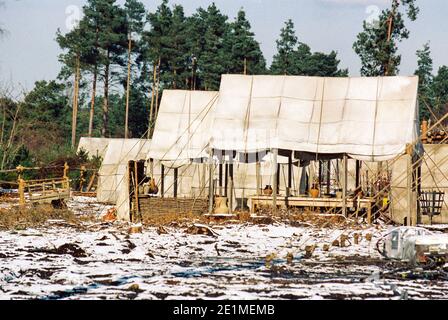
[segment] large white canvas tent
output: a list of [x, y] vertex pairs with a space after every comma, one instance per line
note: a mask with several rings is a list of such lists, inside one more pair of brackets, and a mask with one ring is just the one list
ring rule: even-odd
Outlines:
[[218, 99], [214, 108], [209, 147], [220, 150], [234, 150], [242, 152], [254, 152], [267, 149], [280, 149], [323, 154], [347, 154], [355, 159], [369, 161], [382, 161], [394, 158], [404, 153], [408, 144], [417, 141], [417, 99], [418, 77], [337, 78], [306, 77], [298, 76], [259, 76], [223, 75]]

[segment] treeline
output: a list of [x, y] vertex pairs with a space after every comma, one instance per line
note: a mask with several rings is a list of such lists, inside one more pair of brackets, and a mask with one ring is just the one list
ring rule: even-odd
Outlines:
[[[307, 45], [298, 43], [292, 22], [288, 20], [277, 42], [278, 52], [270, 69], [267, 68], [265, 59], [244, 11], [240, 10], [232, 21], [219, 10], [214, 3], [206, 8], [199, 8], [192, 16], [186, 16], [181, 5], [170, 6], [168, 0], [164, 0], [155, 12], [147, 13], [143, 4], [137, 0], [127, 0], [122, 8], [113, 0], [89, 0], [83, 9], [84, 15], [77, 28], [66, 34], [58, 32], [57, 40], [64, 53], [59, 57], [64, 66], [60, 76], [61, 80], [75, 79], [74, 94], [75, 109], [79, 105], [77, 101], [81, 87], [90, 98], [88, 130], [80, 132], [90, 135], [140, 137], [155, 120], [162, 91], [166, 89], [219, 90], [221, 74], [230, 73], [253, 74], [294, 74], [331, 76], [348, 73], [338, 69], [339, 61], [335, 52], [329, 54], [313, 53]], [[125, 120], [115, 127], [110, 126], [110, 110], [118, 106], [113, 104], [123, 105], [115, 120], [121, 120], [124, 111]], [[100, 125], [95, 120], [96, 97], [100, 97], [102, 111]], [[115, 88], [124, 93], [123, 101], [112, 101], [110, 89]], [[103, 89], [100, 95], [97, 90], [99, 83]], [[75, 131], [71, 137], [75, 143]], [[73, 119], [76, 126], [76, 115]]]
[[[21, 164], [38, 166], [47, 163], [60, 156], [72, 152], [80, 136], [133, 138], [150, 137], [164, 89], [219, 90], [221, 75], [225, 73], [250, 74], [275, 74], [321, 76], [348, 76], [348, 69], [340, 69], [340, 61], [335, 50], [328, 53], [314, 52], [310, 46], [300, 41], [300, 33], [296, 33], [293, 22], [288, 19], [279, 32], [272, 64], [268, 66], [243, 9], [230, 18], [222, 13], [214, 3], [205, 8], [199, 8], [188, 17], [181, 5], [173, 5], [165, 0], [152, 13], [138, 0], [126, 0], [122, 6], [115, 0], [87, 0], [81, 22], [67, 34], [57, 30], [55, 39], [61, 48], [60, 60], [62, 67], [57, 79], [50, 81], [38, 81], [32, 90], [20, 98], [12, 95], [13, 89], [0, 85], [0, 114], [1, 118], [0, 151], [0, 170]], [[414, 0], [393, 0], [390, 7], [383, 11], [376, 26], [365, 23], [353, 46], [361, 61], [361, 75], [366, 76], [399, 75], [400, 58], [398, 44], [411, 36], [405, 25], [418, 18], [419, 11]], [[444, 66], [434, 75], [429, 45], [418, 51], [418, 68], [416, 72], [420, 77], [420, 90], [419, 95], [421, 118], [435, 118], [448, 111], [448, 68]]]

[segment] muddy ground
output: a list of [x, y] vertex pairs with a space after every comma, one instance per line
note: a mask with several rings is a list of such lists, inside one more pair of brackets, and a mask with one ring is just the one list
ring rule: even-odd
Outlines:
[[[53, 219], [40, 226], [23, 230], [0, 231], [0, 299], [230, 299], [448, 299], [448, 266], [433, 270], [411, 269], [406, 265], [384, 260], [375, 249], [376, 242], [389, 226], [336, 226], [324, 228], [317, 225], [284, 221], [265, 224], [248, 222], [215, 224], [209, 229], [192, 221], [178, 222], [165, 226], [144, 226], [142, 233], [130, 233], [129, 224], [88, 220], [76, 223]], [[69, 204], [69, 208], [78, 215], [95, 215], [99, 217], [110, 209], [90, 198], [75, 197]], [[345, 245], [341, 247], [341, 235], [346, 236]], [[355, 245], [355, 233], [359, 241]]]

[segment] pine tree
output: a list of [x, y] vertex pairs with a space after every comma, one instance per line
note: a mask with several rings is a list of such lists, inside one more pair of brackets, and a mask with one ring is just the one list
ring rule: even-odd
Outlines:
[[435, 111], [440, 117], [448, 112], [448, 66], [441, 66], [438, 71], [437, 75], [434, 77], [433, 82], [431, 88], [433, 96], [434, 106]]
[[163, 0], [154, 13], [148, 13], [147, 18], [147, 22], [150, 27], [149, 31], [143, 31], [141, 58], [142, 61], [147, 61], [152, 67], [151, 84], [152, 82], [151, 93], [151, 98], [149, 120], [149, 126], [148, 137], [151, 137], [153, 128], [158, 110], [161, 76], [164, 75], [166, 70], [169, 70], [168, 60], [169, 52], [170, 32], [172, 24], [172, 12], [168, 5], [168, 0]]
[[271, 67], [272, 74], [285, 75], [318, 76], [334, 77], [337, 76], [348, 76], [348, 70], [340, 70], [339, 67], [340, 60], [337, 59], [337, 54], [334, 50], [329, 54], [318, 52], [313, 53], [310, 47], [306, 43], [299, 42], [294, 30], [294, 26], [291, 20], [288, 20], [282, 29], [280, 39], [277, 40], [277, 53], [274, 57]]
[[280, 37], [276, 42], [277, 46], [277, 53], [274, 57], [271, 67], [271, 72], [274, 74], [282, 74], [286, 75], [295, 73], [294, 67], [295, 61], [295, 51], [297, 47], [298, 43], [298, 39], [295, 33], [294, 25], [291, 19], [289, 19], [281, 30]]
[[143, 4], [137, 0], [126, 0], [125, 5], [126, 20], [127, 24], [128, 34], [128, 46], [127, 69], [126, 91], [125, 126], [125, 138], [129, 138], [129, 129], [128, 125], [129, 117], [130, 90], [131, 83], [132, 65], [132, 58], [133, 52], [132, 50], [135, 45], [135, 40], [136, 34], [140, 34], [143, 30], [144, 25], [143, 20], [145, 12], [145, 9]]
[[100, 23], [100, 16], [96, 9], [96, 5], [95, 1], [88, 0], [88, 4], [83, 7], [84, 16], [80, 24], [85, 23], [86, 27], [84, 31], [88, 40], [89, 38], [91, 42], [89, 46], [91, 49], [91, 53], [88, 60], [88, 65], [90, 66], [90, 70], [92, 74], [92, 87], [91, 96], [89, 117], [88, 132], [88, 136], [92, 138], [94, 123], [95, 107], [97, 86], [99, 67], [100, 52], [99, 49], [99, 34], [101, 26]]
[[89, 41], [85, 32], [86, 28], [86, 24], [82, 22], [71, 31], [64, 35], [58, 29], [57, 33], [56, 40], [64, 53], [59, 56], [59, 60], [64, 65], [58, 77], [67, 80], [72, 75], [74, 75], [73, 95], [72, 106], [72, 128], [71, 145], [74, 149], [76, 144], [78, 114], [80, 85], [82, 72], [85, 68], [86, 62], [89, 58], [90, 50], [88, 45]]
[[333, 51], [328, 54], [323, 53], [319, 52], [312, 52], [309, 46], [303, 43], [300, 43], [297, 49], [294, 53], [294, 59], [293, 57], [294, 64], [293, 68], [295, 75], [311, 76], [330, 77], [335, 77], [348, 76], [348, 70], [346, 69], [343, 70], [339, 69], [340, 59], [339, 61], [337, 57], [337, 53]]
[[197, 59], [197, 69], [198, 87], [207, 90], [219, 90], [221, 75], [226, 72], [227, 66], [231, 56], [231, 53], [228, 47], [224, 46], [224, 38], [229, 29], [228, 18], [220, 12], [213, 2], [207, 9], [199, 8], [188, 22], [189, 26], [189, 33], [192, 38], [189, 45], [192, 53]]
[[246, 18], [245, 12], [242, 9], [238, 12], [236, 20], [231, 24], [230, 31], [226, 35], [224, 40], [226, 45], [230, 47], [231, 57], [227, 71], [231, 73], [256, 74], [262, 74], [266, 72], [266, 62], [261, 51], [259, 43], [254, 39], [254, 34], [251, 30], [251, 26], [249, 22]]
[[166, 50], [167, 54], [166, 60], [167, 60], [168, 69], [164, 77], [165, 82], [173, 89], [186, 88], [187, 86], [187, 80], [189, 76], [188, 67], [189, 50], [187, 38], [188, 36], [187, 31], [186, 18], [184, 12], [183, 7], [179, 5], [174, 5], [172, 12], [172, 16], [171, 25], [168, 37], [169, 41], [168, 41]]
[[113, 78], [120, 75], [116, 67], [123, 67], [126, 63], [124, 57], [128, 47], [128, 29], [125, 10], [121, 8], [116, 4], [116, 0], [88, 0], [87, 4], [84, 8], [84, 12], [97, 28], [97, 41], [98, 55], [97, 59], [99, 74], [103, 81], [103, 122], [100, 134], [104, 137], [109, 135], [109, 93]]
[[401, 55], [398, 54], [398, 42], [409, 38], [409, 32], [404, 23], [403, 14], [399, 9], [405, 9], [407, 17], [412, 21], [416, 20], [419, 9], [415, 4], [415, 0], [393, 0], [391, 9], [383, 10], [376, 25], [372, 25], [364, 21], [363, 26], [363, 32], [359, 33], [357, 37], [357, 41], [353, 44], [353, 49], [360, 57], [362, 66], [361, 73], [364, 76], [371, 76], [396, 75], [399, 70], [398, 68], [401, 62]]
[[415, 71], [415, 75], [419, 76], [419, 105], [420, 115], [419, 113], [420, 120], [429, 119], [430, 117], [430, 111], [428, 110], [428, 106], [432, 106], [433, 100], [431, 89], [433, 78], [432, 71], [433, 73], [433, 61], [431, 57], [431, 53], [429, 43], [426, 43], [421, 50], [418, 50], [416, 54], [418, 58], [417, 62], [418, 66], [417, 70]]

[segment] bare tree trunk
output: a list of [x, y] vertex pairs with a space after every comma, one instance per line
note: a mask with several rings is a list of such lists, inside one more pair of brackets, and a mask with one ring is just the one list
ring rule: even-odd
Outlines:
[[[93, 130], [94, 110], [95, 109], [96, 89], [97, 85], [98, 67], [98, 62], [96, 58], [95, 63], [92, 88], [92, 96], [90, 112], [89, 119], [89, 129], [88, 136], [92, 138]], [[98, 49], [99, 28], [97, 26], [96, 30], [95, 47], [95, 49]]]
[[244, 75], [247, 75], [247, 59], [245, 56], [244, 61]]
[[156, 93], [155, 104], [155, 110], [154, 119], [158, 118], [157, 117], [158, 112], [159, 96], [160, 77], [160, 71], [161, 59], [160, 57], [158, 62], [157, 79]]
[[109, 102], [109, 74], [110, 68], [109, 55], [110, 53], [108, 51], [107, 56], [107, 62], [105, 66], [104, 79], [104, 87], [103, 116], [103, 120], [102, 137], [106, 137], [106, 134], [108, 134], [108, 122]]
[[98, 68], [97, 63], [95, 66], [93, 78], [92, 93], [91, 105], [90, 109], [89, 122], [89, 127], [88, 136], [92, 138], [93, 128], [94, 113], [96, 94], [97, 78]]
[[173, 85], [172, 83], [173, 89], [177, 89], [176, 76], [177, 78], [177, 71], [175, 68], [173, 71]]
[[[397, 7], [399, 5], [398, 3], [396, 7], [394, 3], [392, 5], [392, 11], [390, 16], [388, 20], [388, 24], [387, 43], [390, 45], [392, 38], [391, 38], [393, 30], [393, 25], [396, 13]], [[390, 50], [388, 50], [389, 55], [387, 64], [384, 69], [385, 71], [385, 76], [389, 76], [390, 74], [391, 63]]]
[[1, 170], [3, 170], [9, 153], [9, 149], [11, 148], [13, 140], [15, 136], [15, 132], [17, 124], [18, 118], [19, 113], [21, 104], [19, 102], [17, 105], [16, 111], [13, 118], [13, 124], [10, 133], [7, 145], [6, 146], [3, 151], [3, 155], [2, 160], [0, 167]]
[[131, 70], [131, 58], [132, 40], [131, 35], [129, 35], [128, 48], [128, 62], [127, 79], [126, 100], [125, 122], [125, 139], [128, 139], [129, 135], [129, 131], [128, 127], [129, 121], [128, 123], [129, 113], [129, 104], [130, 90]]
[[77, 125], [78, 103], [79, 93], [80, 71], [80, 58], [79, 54], [77, 54], [76, 59], [76, 69], [75, 74], [74, 93], [73, 101], [72, 122], [72, 130], [71, 145], [72, 149], [74, 149], [76, 145], [76, 133]]
[[152, 134], [153, 115], [154, 111], [154, 107], [155, 91], [157, 74], [156, 73], [156, 66], [154, 62], [153, 65], [153, 85], [151, 91], [151, 101], [149, 118], [148, 135], [148, 139], [151, 138]]
[[0, 150], [3, 147], [4, 135], [5, 126], [6, 122], [6, 108], [3, 103], [1, 103], [2, 109], [2, 118], [3, 116], [2, 123], [2, 128], [0, 134]]

